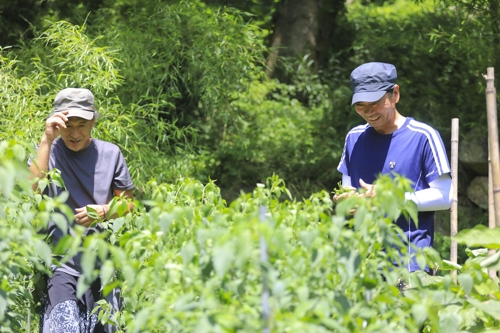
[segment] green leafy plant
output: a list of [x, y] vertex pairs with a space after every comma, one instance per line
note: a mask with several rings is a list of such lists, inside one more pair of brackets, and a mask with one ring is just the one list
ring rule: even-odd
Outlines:
[[337, 187], [331, 192], [335, 195], [340, 195], [344, 193], [348, 193], [352, 191], [342, 186], [342, 182], [340, 180], [337, 184]]

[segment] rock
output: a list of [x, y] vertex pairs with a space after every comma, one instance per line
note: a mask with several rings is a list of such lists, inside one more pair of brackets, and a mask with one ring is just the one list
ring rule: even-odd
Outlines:
[[[467, 197], [458, 195], [458, 231], [465, 229], [469, 229], [479, 224], [488, 225], [488, 216], [487, 212], [470, 201]], [[444, 210], [442, 211], [436, 211], [435, 216], [435, 232], [442, 234], [440, 235], [449, 236], [450, 234], [450, 210]]]
[[466, 138], [459, 142], [458, 157], [459, 162], [466, 168], [473, 171], [479, 175], [484, 176], [488, 176], [488, 148], [487, 137], [484, 135], [474, 135], [469, 133]]
[[469, 185], [467, 191], [467, 197], [474, 203], [483, 209], [488, 210], [488, 177], [475, 177]]

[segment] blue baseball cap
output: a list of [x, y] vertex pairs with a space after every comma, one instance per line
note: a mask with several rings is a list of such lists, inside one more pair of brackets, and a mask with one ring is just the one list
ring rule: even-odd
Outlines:
[[395, 66], [391, 64], [378, 62], [369, 62], [361, 65], [352, 71], [350, 77], [350, 81], [353, 92], [352, 101], [351, 105], [358, 102], [374, 102], [382, 98], [385, 93], [389, 90], [392, 90], [396, 84], [397, 72]]

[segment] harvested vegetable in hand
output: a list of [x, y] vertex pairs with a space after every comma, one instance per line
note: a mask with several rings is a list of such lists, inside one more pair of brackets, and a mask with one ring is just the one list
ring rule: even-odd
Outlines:
[[336, 195], [341, 195], [341, 194], [350, 192], [351, 190], [347, 188], [343, 187], [341, 181], [339, 181], [337, 185], [337, 188], [333, 189], [332, 193], [334, 193]]

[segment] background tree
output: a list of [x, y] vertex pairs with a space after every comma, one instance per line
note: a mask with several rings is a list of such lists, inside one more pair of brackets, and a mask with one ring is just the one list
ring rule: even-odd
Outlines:
[[[485, 133], [484, 80], [480, 73], [496, 59], [495, 44], [490, 44], [498, 27], [491, 9], [496, 4], [484, 2], [440, 3], [428, 1], [417, 2], [406, 0], [361, 2], [269, 0], [238, 1], [220, 0], [192, 1], [160, 1], [134, 0], [81, 2], [77, 1], [24, 1], [12, 6], [2, 5], [2, 29], [13, 32], [2, 46], [15, 46], [1, 51], [15, 78], [25, 78], [19, 86], [2, 95], [5, 118], [1, 121], [3, 132], [15, 137], [19, 118], [33, 125], [20, 136], [35, 144], [37, 130], [56, 90], [63, 86], [76, 84], [96, 87], [104, 95], [103, 121], [98, 129], [112, 141], [117, 141], [130, 159], [137, 160], [134, 177], [144, 185], [152, 175], [160, 180], [173, 180], [180, 174], [192, 176], [202, 181], [215, 178], [225, 198], [233, 200], [242, 189], [248, 191], [275, 172], [284, 178], [293, 194], [306, 197], [317, 189], [334, 189], [341, 176], [336, 171], [346, 131], [361, 121], [350, 106], [349, 72], [364, 61], [390, 61], [397, 66], [402, 95], [399, 107], [403, 113], [438, 127], [447, 145], [451, 118], [460, 117], [462, 133], [473, 129], [479, 133]], [[273, 54], [277, 56], [271, 80], [266, 77], [267, 63]], [[307, 34], [299, 33], [301, 27], [307, 27]], [[299, 14], [309, 18], [306, 25]], [[107, 57], [100, 58], [104, 49]]]
[[321, 66], [328, 57], [327, 54], [335, 52], [339, 50], [332, 49], [332, 39], [336, 38], [339, 31], [336, 31], [338, 21], [337, 17], [345, 13], [344, 1], [332, 1], [310, 0], [305, 1], [293, 0], [286, 0], [281, 1], [275, 16], [275, 22], [270, 40], [270, 52], [267, 58], [266, 66], [267, 64], [266, 72], [268, 76], [278, 78], [282, 82], [291, 82], [285, 66], [279, 64], [279, 59], [302, 59], [305, 55], [312, 62], [315, 69]]

